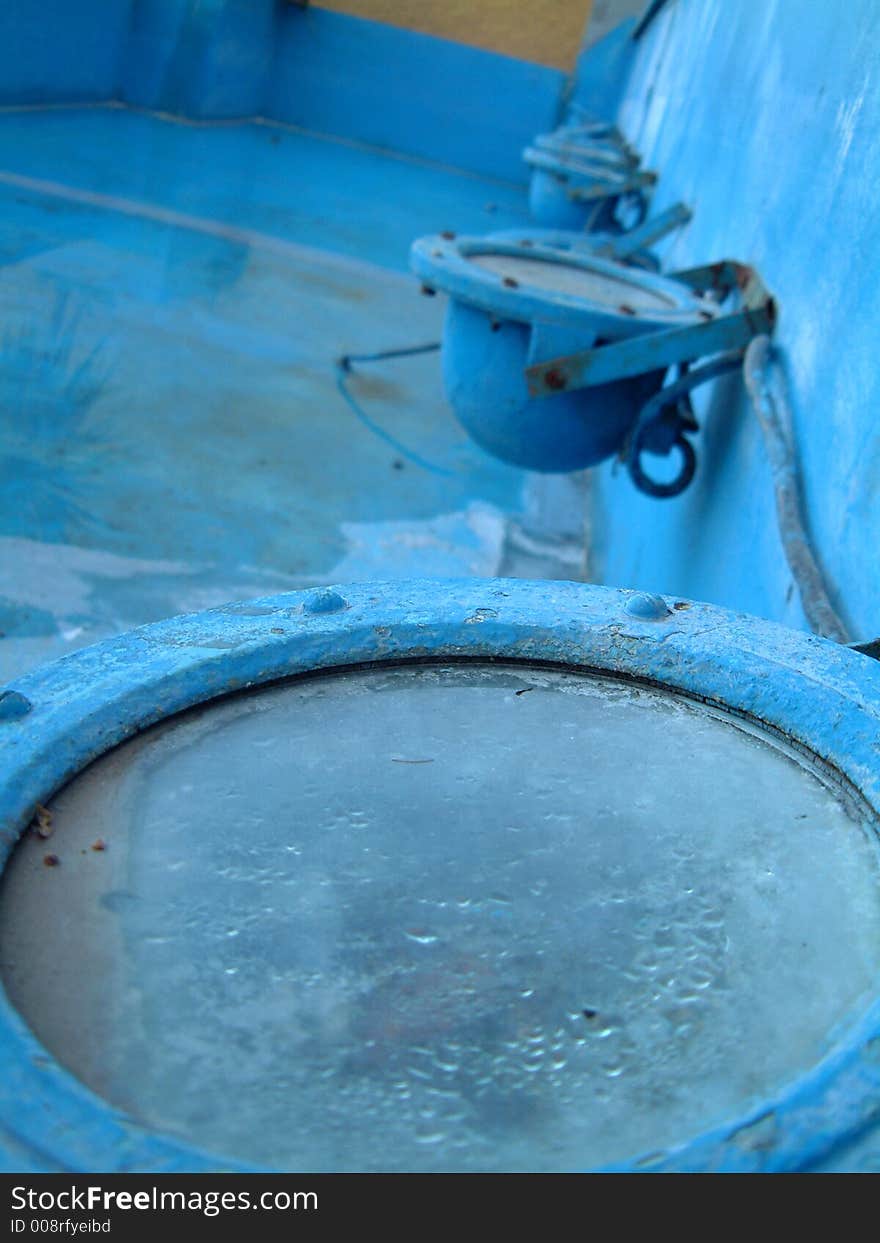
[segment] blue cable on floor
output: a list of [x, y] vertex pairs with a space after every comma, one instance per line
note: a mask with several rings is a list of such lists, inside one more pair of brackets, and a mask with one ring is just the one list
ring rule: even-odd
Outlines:
[[429, 472], [443, 476], [451, 476], [454, 472], [431, 463], [406, 447], [393, 436], [372, 420], [348, 388], [347, 379], [352, 370], [352, 364], [419, 355], [438, 351], [441, 343], [431, 343], [426, 345], [383, 351], [371, 354], [351, 354], [343, 356], [336, 361], [336, 374], [338, 390], [354, 414], [365, 427], [391, 447], [404, 458], [413, 464]]

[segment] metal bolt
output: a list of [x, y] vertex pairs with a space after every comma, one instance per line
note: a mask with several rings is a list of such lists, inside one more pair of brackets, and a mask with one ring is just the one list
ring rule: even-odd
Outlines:
[[340, 611], [348, 607], [346, 600], [338, 593], [332, 590], [319, 590], [310, 595], [303, 606], [303, 612], [310, 614], [325, 614]]
[[625, 609], [628, 614], [641, 620], [654, 621], [663, 619], [670, 615], [670, 610], [661, 596], [645, 593], [635, 593], [626, 602]]
[[33, 705], [26, 697], [15, 691], [5, 691], [0, 694], [0, 721], [11, 720], [21, 718], [31, 711]]

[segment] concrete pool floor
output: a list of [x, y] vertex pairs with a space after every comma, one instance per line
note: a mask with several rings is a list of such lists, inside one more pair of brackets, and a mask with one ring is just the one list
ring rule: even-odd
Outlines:
[[0, 522], [0, 676], [8, 678], [41, 661], [147, 621], [271, 591], [346, 580], [510, 574], [578, 579], [584, 570], [577, 480], [537, 480], [492, 460], [469, 442], [445, 405], [437, 354], [364, 366], [351, 380], [352, 390], [377, 424], [430, 466], [426, 470], [360, 423], [336, 388], [335, 358], [439, 339], [443, 300], [424, 297], [406, 268], [409, 243], [417, 235], [447, 228], [469, 233], [519, 225], [527, 221], [524, 188], [281, 126], [258, 122], [193, 124], [108, 105], [6, 110], [0, 114], [0, 314], [2, 318], [0, 453], [6, 461]]

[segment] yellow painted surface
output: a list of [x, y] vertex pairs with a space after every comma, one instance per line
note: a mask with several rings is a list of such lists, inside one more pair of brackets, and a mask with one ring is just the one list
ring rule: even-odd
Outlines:
[[591, 11], [593, 0], [321, 0], [316, 6], [437, 36], [565, 70], [572, 69]]

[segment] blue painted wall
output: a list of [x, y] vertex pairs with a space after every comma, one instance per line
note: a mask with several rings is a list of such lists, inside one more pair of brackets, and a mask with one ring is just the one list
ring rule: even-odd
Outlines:
[[551, 128], [558, 117], [567, 80], [558, 70], [319, 8], [301, 8], [275, 0], [47, 0], [40, 2], [0, 5], [0, 103], [122, 99], [137, 106], [197, 118], [224, 118], [263, 115], [320, 133], [334, 135], [519, 183], [526, 179], [519, 153], [537, 130]]
[[[880, 158], [880, 9], [875, 0], [851, 0], [845, 5], [806, 0], [673, 0], [641, 41], [619, 116], [625, 130], [661, 175], [657, 206], [682, 198], [696, 209], [692, 224], [673, 242], [668, 261], [680, 266], [729, 256], [756, 263], [782, 306], [778, 338], [790, 370], [796, 437], [811, 531], [835, 601], [857, 637], [880, 635], [880, 560], [876, 552], [880, 517], [880, 368], [878, 360], [880, 217], [876, 208]], [[698, 438], [701, 463], [694, 486], [678, 501], [653, 501], [636, 494], [624, 472], [599, 471], [595, 497], [596, 571], [600, 580], [702, 598], [798, 625], [805, 624], [778, 539], [772, 486], [761, 435], [740, 383], [725, 382], [704, 409], [705, 429]]]
[[277, 0], [166, 0], [133, 0], [132, 26], [124, 61], [124, 97], [126, 101], [147, 108], [195, 117], [239, 117], [260, 114], [266, 98], [280, 6]]
[[638, 22], [631, 17], [621, 21], [599, 41], [582, 46], [569, 89], [570, 102], [590, 116], [613, 121], [619, 111], [639, 48], [633, 37]]
[[104, 100], [116, 96], [120, 86], [121, 58], [127, 34], [133, 0], [31, 0], [27, 3], [16, 3], [6, 0], [0, 6], [0, 104], [43, 102]]
[[488, 175], [520, 182], [526, 180], [520, 152], [537, 130], [552, 128], [558, 116], [567, 77], [560, 71], [386, 25], [318, 9], [288, 8], [279, 32], [269, 115], [317, 132], [335, 134]]

